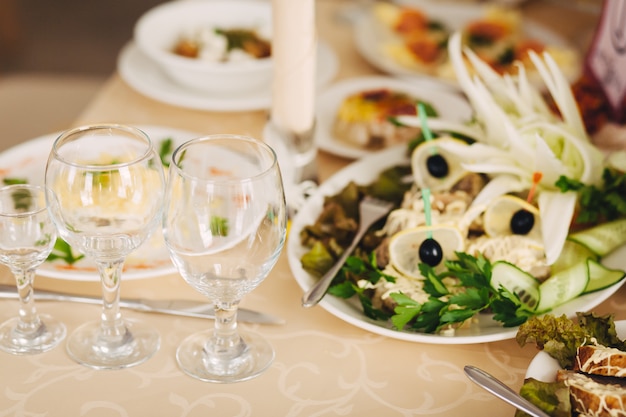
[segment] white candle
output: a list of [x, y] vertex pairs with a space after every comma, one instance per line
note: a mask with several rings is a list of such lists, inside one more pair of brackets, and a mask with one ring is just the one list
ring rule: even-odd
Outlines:
[[272, 41], [272, 53], [274, 64], [272, 92], [271, 118], [278, 128], [288, 132], [297, 134], [309, 131], [312, 127], [314, 122], [316, 49], [317, 45], [315, 22], [315, 0], [272, 0], [272, 18], [273, 22]]

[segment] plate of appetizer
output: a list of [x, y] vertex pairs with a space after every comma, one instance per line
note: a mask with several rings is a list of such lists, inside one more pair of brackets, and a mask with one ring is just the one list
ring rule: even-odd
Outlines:
[[[54, 142], [61, 132], [57, 132], [39, 137], [25, 142], [8, 149], [0, 154], [0, 177], [4, 185], [19, 182], [24, 182], [36, 184], [44, 184], [45, 169], [49, 154]], [[128, 256], [124, 268], [124, 279], [137, 279], [154, 277], [172, 273], [176, 271], [170, 260], [161, 232], [157, 231], [154, 235], [135, 251]], [[57, 242], [50, 257], [37, 270], [39, 275], [54, 278], [83, 281], [99, 281], [99, 276], [95, 264], [82, 256], [61, 239], [57, 239]], [[174, 149], [185, 141], [200, 136], [200, 134], [184, 130], [166, 127], [149, 125], [138, 127], [148, 134], [157, 148], [165, 165], [168, 164], [169, 158]]]
[[[358, 160], [337, 173], [322, 184], [314, 195], [309, 198], [292, 222], [287, 248], [288, 260], [296, 281], [305, 292], [319, 279], [312, 268], [305, 268], [302, 262], [311, 262], [303, 259], [320, 259], [319, 263], [323, 265], [329, 255], [315, 253], [321, 248], [303, 243], [300, 237], [314, 235], [317, 231], [307, 232], [309, 228], [314, 228], [324, 210], [325, 202], [330, 196], [365, 193], [369, 191], [356, 191], [356, 188], [365, 189], [386, 188], [385, 194], [400, 193], [405, 189], [401, 181], [395, 189], [389, 189], [389, 184], [410, 174], [410, 163], [405, 146], [397, 146]], [[378, 313], [368, 316], [357, 296], [346, 299], [327, 294], [321, 302], [320, 306], [339, 318], [353, 325], [375, 333], [398, 339], [425, 343], [448, 344], [468, 344], [490, 342], [514, 338], [517, 331], [517, 327], [506, 327], [494, 320], [492, 314], [482, 313], [477, 314], [458, 328], [451, 326], [436, 333], [428, 333], [409, 329], [397, 330], [390, 318], [392, 313], [380, 314], [381, 320], [375, 318]], [[554, 314], [565, 314], [572, 317], [577, 311], [589, 311], [615, 293], [622, 284], [622, 280], [603, 289], [578, 296], [552, 310]], [[626, 269], [626, 248], [622, 247], [603, 259], [603, 263], [607, 268]], [[403, 288], [404, 283], [398, 283], [398, 289], [406, 293], [416, 290], [409, 284]], [[380, 174], [387, 170], [391, 168], [391, 174], [380, 180]], [[375, 303], [383, 301], [382, 295], [378, 300], [370, 299]], [[427, 296], [424, 292], [415, 298]], [[359, 184], [352, 190], [351, 184]], [[397, 236], [402, 236], [402, 232], [397, 232]], [[390, 292], [395, 287], [389, 286]], [[328, 213], [332, 213], [333, 209], [329, 209]]]
[[[287, 249], [290, 266], [299, 285], [306, 291], [334, 262], [350, 242], [358, 225], [358, 203], [366, 196], [392, 201], [396, 208], [368, 232], [337, 275], [321, 305], [336, 316], [359, 327], [391, 337], [418, 342], [448, 344], [479, 343], [514, 338], [518, 326], [531, 318], [549, 313], [570, 316], [592, 309], [612, 295], [625, 281], [626, 226], [625, 190], [626, 169], [612, 163], [589, 139], [567, 82], [550, 54], [532, 55], [533, 63], [544, 78], [560, 114], [556, 115], [522, 75], [516, 82], [495, 75], [473, 56], [465, 56], [458, 34], [451, 38], [449, 51], [460, 84], [473, 106], [475, 122], [460, 135], [444, 135], [425, 139], [412, 148], [400, 145], [360, 159], [334, 175], [307, 201], [293, 220]], [[422, 126], [423, 119], [415, 116], [400, 116], [395, 121], [407, 126]]]
[[487, 7], [483, 5], [457, 4], [453, 7], [443, 4], [413, 0], [407, 0], [396, 3], [378, 2], [356, 24], [354, 30], [356, 46], [360, 54], [370, 63], [381, 70], [396, 76], [432, 78], [442, 81], [452, 88], [458, 88], [446, 48], [447, 41], [452, 33], [460, 30], [463, 34], [463, 43], [468, 46], [483, 60], [500, 74], [519, 72], [515, 62], [519, 60], [530, 74], [530, 81], [540, 85], [540, 77], [535, 74], [527, 56], [528, 49], [538, 52], [548, 51], [566, 72], [568, 81], [574, 81], [579, 75], [581, 62], [580, 54], [562, 38], [547, 28], [528, 20], [523, 20], [518, 11], [495, 6]]
[[612, 316], [598, 316], [591, 313], [580, 313], [576, 321], [566, 318], [549, 315], [537, 320], [530, 321], [520, 327], [517, 338], [521, 345], [534, 344], [541, 350], [532, 360], [527, 370], [524, 384], [520, 391], [523, 396], [543, 409], [551, 415], [622, 415], [626, 398], [626, 386], [623, 381], [626, 371], [626, 344], [623, 340], [626, 336], [626, 320], [614, 321]]
[[[333, 84], [319, 95], [316, 102], [316, 118], [315, 140], [320, 149], [339, 156], [356, 159], [397, 144], [408, 143], [420, 136], [421, 131], [419, 127], [401, 126], [392, 122], [392, 118], [401, 115], [415, 115], [418, 101], [424, 103], [429, 110], [429, 118], [442, 119], [462, 125], [471, 119], [471, 108], [465, 99], [456, 93], [446, 91], [445, 87], [438, 89], [431, 84], [424, 85], [418, 81], [413, 81], [381, 76], [346, 79]], [[436, 126], [437, 121], [431, 121], [431, 125]]]

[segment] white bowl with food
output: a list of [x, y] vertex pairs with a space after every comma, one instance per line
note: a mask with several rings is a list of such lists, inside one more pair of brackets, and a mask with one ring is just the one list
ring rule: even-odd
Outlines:
[[180, 85], [190, 89], [212, 93], [230, 93], [235, 94], [258, 89], [271, 82], [272, 72], [271, 45], [271, 7], [269, 3], [253, 0], [217, 0], [213, 1], [197, 0], [178, 0], [164, 3], [151, 9], [139, 18], [134, 27], [134, 40], [140, 50], [160, 67], [167, 76]]

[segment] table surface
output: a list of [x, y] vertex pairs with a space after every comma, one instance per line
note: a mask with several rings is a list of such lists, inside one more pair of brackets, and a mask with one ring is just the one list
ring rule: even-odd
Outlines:
[[[149, 322], [159, 329], [162, 339], [160, 351], [144, 364], [125, 370], [97, 371], [75, 364], [61, 346], [44, 354], [33, 356], [14, 356], [0, 352], [0, 416], [144, 416], [198, 416], [210, 413], [221, 416], [402, 416], [513, 415], [513, 408], [482, 390], [464, 377], [463, 366], [470, 364], [485, 369], [517, 390], [521, 386], [527, 368], [536, 351], [533, 347], [520, 348], [514, 340], [468, 345], [431, 345], [398, 340], [370, 333], [342, 321], [320, 307], [305, 310], [300, 304], [302, 291], [294, 279], [284, 252], [274, 269], [260, 287], [244, 298], [242, 306], [264, 311], [287, 319], [285, 325], [255, 325], [240, 323], [240, 327], [262, 333], [275, 348], [276, 358], [270, 369], [257, 378], [246, 382], [226, 385], [204, 383], [183, 374], [176, 366], [175, 351], [179, 343], [190, 334], [213, 326], [213, 321], [124, 311], [124, 316]], [[96, 122], [163, 125], [203, 133], [236, 133], [260, 137], [267, 118], [267, 111], [223, 113], [183, 109], [151, 100], [132, 90], [114, 73], [74, 124], [79, 125]], [[354, 47], [349, 26], [332, 18], [337, 8], [348, 3], [335, 0], [317, 0], [319, 36], [331, 45], [341, 62], [336, 80], [379, 73], [359, 56]], [[525, 18], [536, 20], [583, 47], [597, 20], [597, 15], [569, 9], [550, 3], [536, 1], [522, 3]], [[176, 274], [155, 278], [123, 281], [122, 297], [173, 298], [203, 299]], [[86, 320], [97, 320], [101, 307], [40, 301], [38, 311], [52, 315], [64, 322], [70, 332]], [[37, 277], [36, 287], [62, 290], [67, 292], [99, 295], [99, 283]], [[614, 313], [617, 319], [626, 319], [626, 289], [622, 289], [595, 310], [600, 313]], [[321, 180], [327, 178], [350, 161], [321, 152], [318, 157]], [[0, 304], [0, 317], [8, 318], [17, 314], [17, 301], [3, 300]], [[0, 269], [0, 282], [13, 283], [12, 278], [6, 269]]]

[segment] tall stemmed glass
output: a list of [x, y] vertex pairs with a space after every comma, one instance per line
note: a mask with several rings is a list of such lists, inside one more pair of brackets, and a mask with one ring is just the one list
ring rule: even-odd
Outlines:
[[286, 229], [286, 213], [284, 192], [280, 173], [274, 151], [262, 142], [251, 138], [233, 135], [213, 135], [186, 142], [174, 152], [170, 167], [164, 217], [164, 237], [174, 263], [187, 283], [215, 303], [217, 316], [213, 329], [192, 335], [182, 342], [177, 351], [177, 361], [182, 371], [201, 380], [215, 382], [235, 382], [249, 379], [258, 375], [270, 365], [274, 357], [273, 347], [260, 335], [237, 328], [237, 307], [243, 296], [258, 286], [266, 277], [274, 265], [284, 244]]
[[96, 263], [102, 283], [103, 308], [100, 320], [83, 324], [70, 335], [67, 342], [67, 351], [76, 362], [98, 369], [111, 369], [133, 366], [146, 360], [158, 350], [160, 338], [156, 329], [140, 322], [122, 319], [119, 307], [119, 296], [123, 265], [127, 255], [141, 245], [160, 224], [165, 183], [161, 161], [148, 136], [140, 130], [129, 126], [105, 124], [81, 127], [63, 133], [54, 143], [46, 169], [46, 196], [50, 213], [61, 237]]
[[46, 315], [38, 315], [34, 304], [33, 287], [36, 269], [50, 254], [56, 239], [56, 230], [48, 215], [43, 187], [33, 185], [19, 184], [0, 188], [0, 263], [7, 265], [15, 277], [20, 303], [18, 317], [9, 320], [0, 325], [0, 349], [13, 354], [33, 354], [48, 351], [60, 343], [66, 335], [65, 325]]

